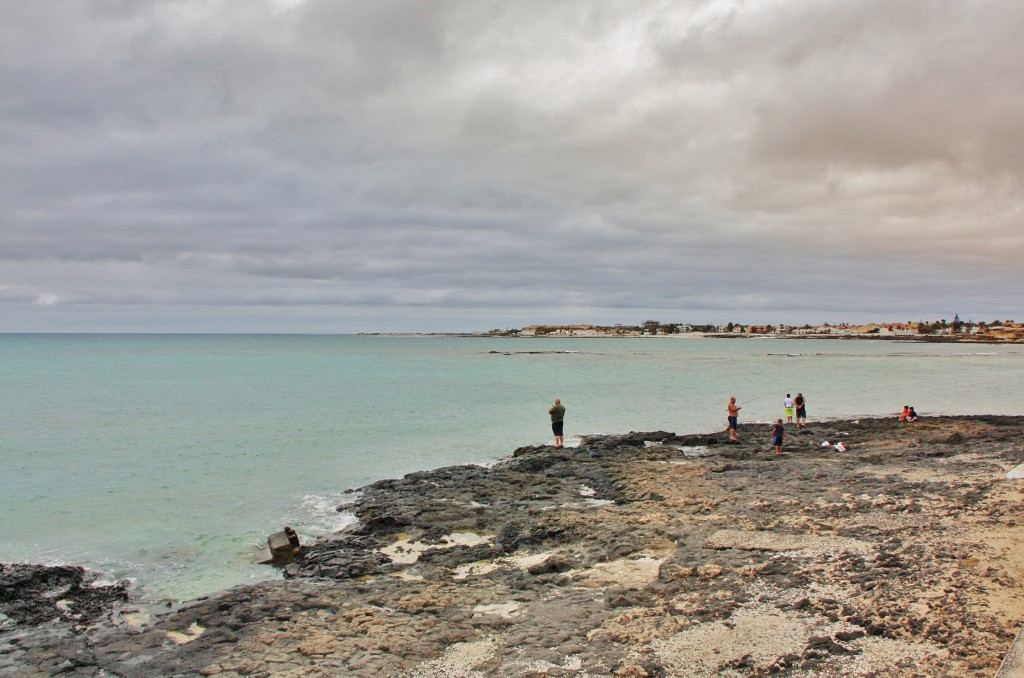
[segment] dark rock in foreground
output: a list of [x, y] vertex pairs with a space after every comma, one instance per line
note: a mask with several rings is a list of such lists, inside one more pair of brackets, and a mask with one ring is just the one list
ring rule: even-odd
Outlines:
[[80, 567], [15, 564], [0, 564], [0, 614], [5, 615], [4, 627], [38, 626], [50, 622], [66, 622], [72, 630], [86, 627], [109, 612], [115, 603], [127, 600], [127, 585], [123, 583], [111, 585], [97, 585], [93, 574]]

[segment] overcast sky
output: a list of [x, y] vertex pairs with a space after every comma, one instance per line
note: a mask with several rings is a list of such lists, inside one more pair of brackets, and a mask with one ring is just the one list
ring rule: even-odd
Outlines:
[[940, 319], [1024, 319], [1024, 3], [902, 0], [684, 2], [345, 0], [63, 0], [59, 2], [0, 2], [0, 331], [464, 331], [552, 322], [803, 322]]

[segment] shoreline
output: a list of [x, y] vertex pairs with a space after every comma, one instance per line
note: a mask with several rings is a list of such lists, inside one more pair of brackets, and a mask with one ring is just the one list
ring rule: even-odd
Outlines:
[[643, 334], [561, 335], [552, 334], [524, 336], [512, 333], [470, 332], [360, 332], [348, 336], [409, 338], [424, 337], [474, 338], [541, 340], [573, 339], [616, 340], [636, 339], [669, 340], [733, 339], [742, 340], [797, 340], [852, 341], [955, 344], [998, 346], [1015, 346], [1024, 344], [1024, 340], [980, 338], [968, 335], [958, 336], [940, 335], [890, 336], [830, 334], [809, 334], [805, 335], [783, 334], [717, 333], [686, 333], [647, 335]]
[[[741, 425], [739, 444], [729, 444], [723, 432], [681, 436], [665, 432], [585, 437], [580, 448], [522, 447], [490, 468], [456, 465], [369, 484], [349, 506], [361, 521], [351, 529], [323, 537], [285, 570], [288, 578], [238, 587], [161, 612], [112, 598], [114, 608], [91, 617], [71, 597], [49, 598], [56, 620], [0, 626], [0, 670], [23, 666], [45, 674], [94, 675], [101, 669], [115, 675], [264, 675], [287, 668], [299, 675], [326, 673], [360, 675], [749, 675], [770, 672], [786, 675], [993, 675], [1024, 620], [1024, 488], [1005, 473], [1024, 461], [1024, 416], [950, 416], [900, 425], [890, 418], [815, 422], [799, 431], [787, 425], [786, 455], [773, 458], [767, 424]], [[820, 445], [842, 441], [847, 452]]]

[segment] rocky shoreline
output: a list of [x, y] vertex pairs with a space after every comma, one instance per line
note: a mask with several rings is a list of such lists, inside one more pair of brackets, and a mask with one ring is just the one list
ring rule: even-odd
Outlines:
[[0, 676], [271, 676], [765, 676], [992, 676], [1024, 621], [1024, 487], [1005, 473], [1024, 461], [1024, 417], [938, 417], [902, 425], [891, 419], [819, 422], [799, 431], [787, 426], [786, 454], [773, 457], [767, 424], [743, 426], [739, 443], [729, 443], [724, 433], [684, 436], [663, 432], [587, 437], [579, 449], [525, 447], [490, 468], [463, 465], [416, 473], [364, 487], [344, 509], [356, 512], [358, 524], [306, 547], [280, 580], [244, 586], [161, 612], [132, 605], [122, 586], [92, 587], [79, 569], [3, 565], [0, 574]]

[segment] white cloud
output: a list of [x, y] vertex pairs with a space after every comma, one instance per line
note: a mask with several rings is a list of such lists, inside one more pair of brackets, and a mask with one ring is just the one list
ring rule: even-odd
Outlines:
[[[952, 307], [974, 313], [1020, 315], [1018, 262], [1024, 251], [1024, 139], [1021, 135], [1024, 7], [1007, 1], [975, 5], [872, 1], [826, 5], [809, 2], [650, 2], [605, 6], [584, 2], [346, 2], [315, 0], [128, 2], [78, 0], [55, 12], [34, 3], [9, 3], [0, 10], [0, 168], [9, 180], [0, 185], [0, 288], [47, 291], [0, 298], [30, 329], [42, 298], [153, 318], [163, 308], [210, 305], [264, 306], [266, 323], [290, 306], [324, 306], [340, 317], [354, 317], [345, 309], [376, 307], [383, 325], [390, 308], [459, 309], [473, 317], [525, 316], [575, 309], [628, 321], [651, 311], [808, 320], [842, 311], [875, 315]], [[789, 280], [814, 282], [794, 295]]]

